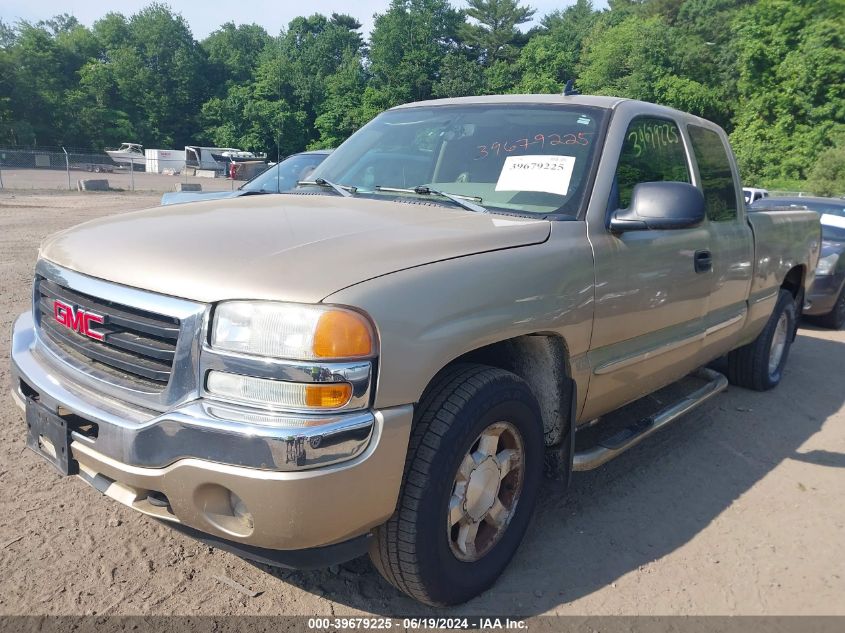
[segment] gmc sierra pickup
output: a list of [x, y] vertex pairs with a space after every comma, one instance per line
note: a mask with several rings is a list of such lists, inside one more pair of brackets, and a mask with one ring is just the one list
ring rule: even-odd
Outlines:
[[[464, 98], [411, 104], [388, 110], [361, 129], [288, 193], [192, 203], [107, 217], [55, 234], [42, 244], [35, 272], [32, 308], [13, 325], [13, 394], [26, 414], [28, 446], [66, 475], [73, 474], [123, 504], [245, 557], [291, 567], [328, 565], [368, 552], [387, 581], [422, 602], [439, 605], [463, 602], [492, 585], [516, 551], [530, 519], [544, 469], [564, 484], [572, 471], [597, 467], [732, 384], [763, 391], [779, 384], [820, 250], [819, 216], [804, 210], [746, 213], [738, 171], [724, 131], [706, 120], [656, 105], [609, 97], [543, 95]], [[630, 418], [618, 412], [659, 389], [676, 394], [663, 408]], [[726, 355], [724, 375], [706, 366]]]

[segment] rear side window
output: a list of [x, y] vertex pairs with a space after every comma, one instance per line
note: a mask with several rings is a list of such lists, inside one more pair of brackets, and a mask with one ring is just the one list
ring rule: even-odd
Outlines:
[[715, 131], [690, 124], [688, 128], [701, 179], [706, 205], [707, 218], [711, 221], [730, 221], [736, 219], [738, 206], [735, 185], [730, 161], [721, 138]]
[[627, 208], [630, 204], [633, 188], [639, 183], [664, 181], [691, 182], [686, 154], [679, 129], [676, 123], [672, 120], [649, 117], [638, 117], [631, 122], [628, 128], [617, 168], [616, 179], [618, 201], [615, 208]]

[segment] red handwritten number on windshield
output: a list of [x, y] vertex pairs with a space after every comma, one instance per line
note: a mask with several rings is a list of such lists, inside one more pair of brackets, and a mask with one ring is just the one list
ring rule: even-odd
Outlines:
[[543, 149], [547, 141], [550, 146], [562, 145], [569, 145], [588, 146], [590, 141], [587, 137], [591, 133], [580, 132], [576, 133], [570, 133], [562, 135], [554, 133], [547, 136], [541, 133], [536, 134], [531, 141], [528, 137], [517, 140], [512, 143], [506, 141], [502, 142], [498, 141], [488, 145], [481, 145], [477, 146], [478, 154], [473, 160], [483, 160], [493, 153], [497, 156], [501, 155], [501, 152], [510, 153], [514, 152], [519, 149], [528, 150], [530, 146], [539, 144], [541, 149]]

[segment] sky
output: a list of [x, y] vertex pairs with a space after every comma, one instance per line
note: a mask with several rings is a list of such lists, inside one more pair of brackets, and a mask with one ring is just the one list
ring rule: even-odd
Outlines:
[[[254, 22], [264, 27], [269, 33], [276, 35], [295, 16], [317, 13], [330, 14], [334, 12], [350, 14], [362, 23], [364, 34], [368, 34], [372, 27], [374, 13], [384, 13], [390, 0], [361, 0], [351, 3], [347, 0], [311, 0], [304, 5], [288, 0], [248, 0], [237, 2], [230, 0], [171, 0], [167, 2], [175, 12], [181, 13], [191, 27], [194, 37], [201, 40], [225, 22], [233, 21], [237, 24]], [[79, 0], [3, 0], [0, 4], [0, 20], [10, 25], [20, 20], [35, 22], [63, 13], [73, 14], [81, 23], [89, 26], [108, 12], [119, 12], [128, 16], [148, 5], [151, 0], [122, 0], [118, 2]], [[522, 3], [537, 9], [535, 20], [556, 9], [561, 9], [573, 4], [575, 0], [526, 0]], [[594, 0], [594, 6], [604, 9], [607, 5], [606, 0]], [[465, 8], [466, 4], [463, 0], [452, 0], [452, 5]]]

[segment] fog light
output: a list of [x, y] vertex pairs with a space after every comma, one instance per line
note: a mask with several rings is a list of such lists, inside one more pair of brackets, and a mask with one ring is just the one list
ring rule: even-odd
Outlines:
[[348, 383], [293, 383], [214, 371], [208, 373], [206, 388], [209, 393], [251, 404], [259, 404], [277, 408], [314, 409], [331, 409], [343, 407], [349, 402], [352, 396], [352, 386]]
[[193, 498], [194, 506], [199, 514], [209, 523], [219, 530], [231, 535], [242, 537], [250, 536], [254, 529], [254, 521], [253, 516], [242, 499], [231, 490], [224, 486], [212, 483], [203, 483], [194, 490]]
[[234, 517], [250, 530], [252, 530], [254, 526], [253, 516], [251, 514], [247, 509], [245, 504], [235, 493], [230, 491], [230, 504], [232, 509], [232, 513]]

